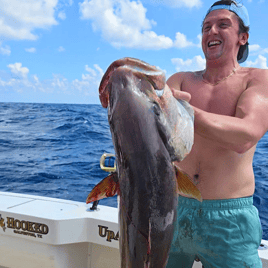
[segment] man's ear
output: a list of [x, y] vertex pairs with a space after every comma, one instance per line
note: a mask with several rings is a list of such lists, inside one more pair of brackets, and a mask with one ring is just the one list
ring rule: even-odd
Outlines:
[[249, 34], [247, 33], [240, 33], [239, 36], [239, 41], [240, 45], [245, 45], [247, 43], [249, 36]]

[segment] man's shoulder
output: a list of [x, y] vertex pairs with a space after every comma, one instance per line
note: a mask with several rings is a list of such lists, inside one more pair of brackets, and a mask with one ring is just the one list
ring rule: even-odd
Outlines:
[[178, 86], [180, 87], [183, 81], [196, 78], [201, 76], [203, 72], [204, 71], [196, 71], [194, 72], [188, 71], [186, 72], [178, 72], [174, 74], [168, 78], [167, 83], [169, 86], [173, 86], [174, 87]]
[[241, 67], [242, 78], [243, 80], [246, 84], [246, 91], [244, 92], [248, 92], [250, 94], [261, 94], [267, 96], [268, 96], [267, 85], [268, 87], [268, 70], [266, 69], [243, 67], [242, 69]]
[[245, 76], [248, 80], [248, 82], [258, 82], [258, 83], [262, 82], [267, 83], [268, 81], [268, 69], [264, 69], [248, 67], [241, 67], [241, 71]]
[[181, 78], [195, 76], [199, 76], [205, 71], [203, 70], [199, 71], [192, 71], [182, 72], [178, 72], [170, 76], [168, 80], [171, 79], [177, 78]]

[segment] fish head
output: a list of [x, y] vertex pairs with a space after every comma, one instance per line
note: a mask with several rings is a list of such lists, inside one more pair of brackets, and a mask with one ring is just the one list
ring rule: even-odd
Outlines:
[[[180, 100], [176, 100], [166, 82], [164, 72], [157, 68], [137, 59], [129, 58], [123, 58], [112, 63], [108, 68], [102, 79], [99, 90], [100, 99], [103, 107], [108, 108], [109, 121], [111, 126], [112, 119], [119, 106], [121, 110], [120, 114], [121, 116], [125, 113], [132, 113], [130, 122], [139, 116], [139, 127], [140, 131], [145, 133], [145, 138], [150, 139], [155, 132], [161, 139], [170, 155], [172, 161], [182, 161], [190, 151], [192, 147], [194, 134], [193, 129], [194, 113], [192, 108], [187, 102]], [[144, 129], [150, 125], [152, 126], [145, 131]], [[132, 107], [131, 111], [127, 108]], [[123, 123], [126, 124], [126, 119]]]
[[[154, 98], [155, 93], [153, 93], [154, 89], [163, 89], [165, 85], [165, 76], [163, 72], [155, 67], [150, 65], [143, 61], [133, 58], [123, 58], [113, 62], [108, 68], [105, 73], [100, 83], [99, 90], [99, 95], [101, 103], [104, 108], [108, 108], [110, 93], [110, 89], [108, 86], [111, 82], [110, 78], [118, 68], [123, 68], [126, 72], [126, 76], [132, 73], [138, 78], [140, 78], [140, 85], [137, 85], [140, 89], [146, 95], [150, 96], [150, 98]], [[153, 86], [145, 87], [141, 83], [147, 81]]]

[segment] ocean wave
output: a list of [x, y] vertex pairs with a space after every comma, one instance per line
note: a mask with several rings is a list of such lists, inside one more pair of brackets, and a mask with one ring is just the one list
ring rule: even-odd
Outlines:
[[[0, 157], [0, 191], [14, 192], [53, 197], [85, 202], [87, 195], [98, 182], [108, 175], [100, 169], [99, 160], [103, 153], [114, 153], [114, 150], [107, 117], [107, 110], [98, 105], [41, 104], [5, 103], [0, 103], [0, 149], [2, 153]], [[264, 232], [264, 238], [268, 239], [268, 201], [267, 197], [268, 185], [268, 135], [266, 134], [257, 146], [253, 164], [256, 181], [256, 190], [254, 196], [254, 203], [259, 210]], [[115, 197], [101, 200], [100, 204], [117, 207], [117, 199]]]

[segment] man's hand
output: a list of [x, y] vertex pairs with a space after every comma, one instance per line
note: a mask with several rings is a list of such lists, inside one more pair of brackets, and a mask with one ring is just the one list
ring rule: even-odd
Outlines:
[[171, 90], [173, 95], [176, 99], [179, 99], [184, 100], [188, 102], [191, 100], [191, 96], [190, 93], [178, 90], [174, 90], [176, 89], [170, 87]]

